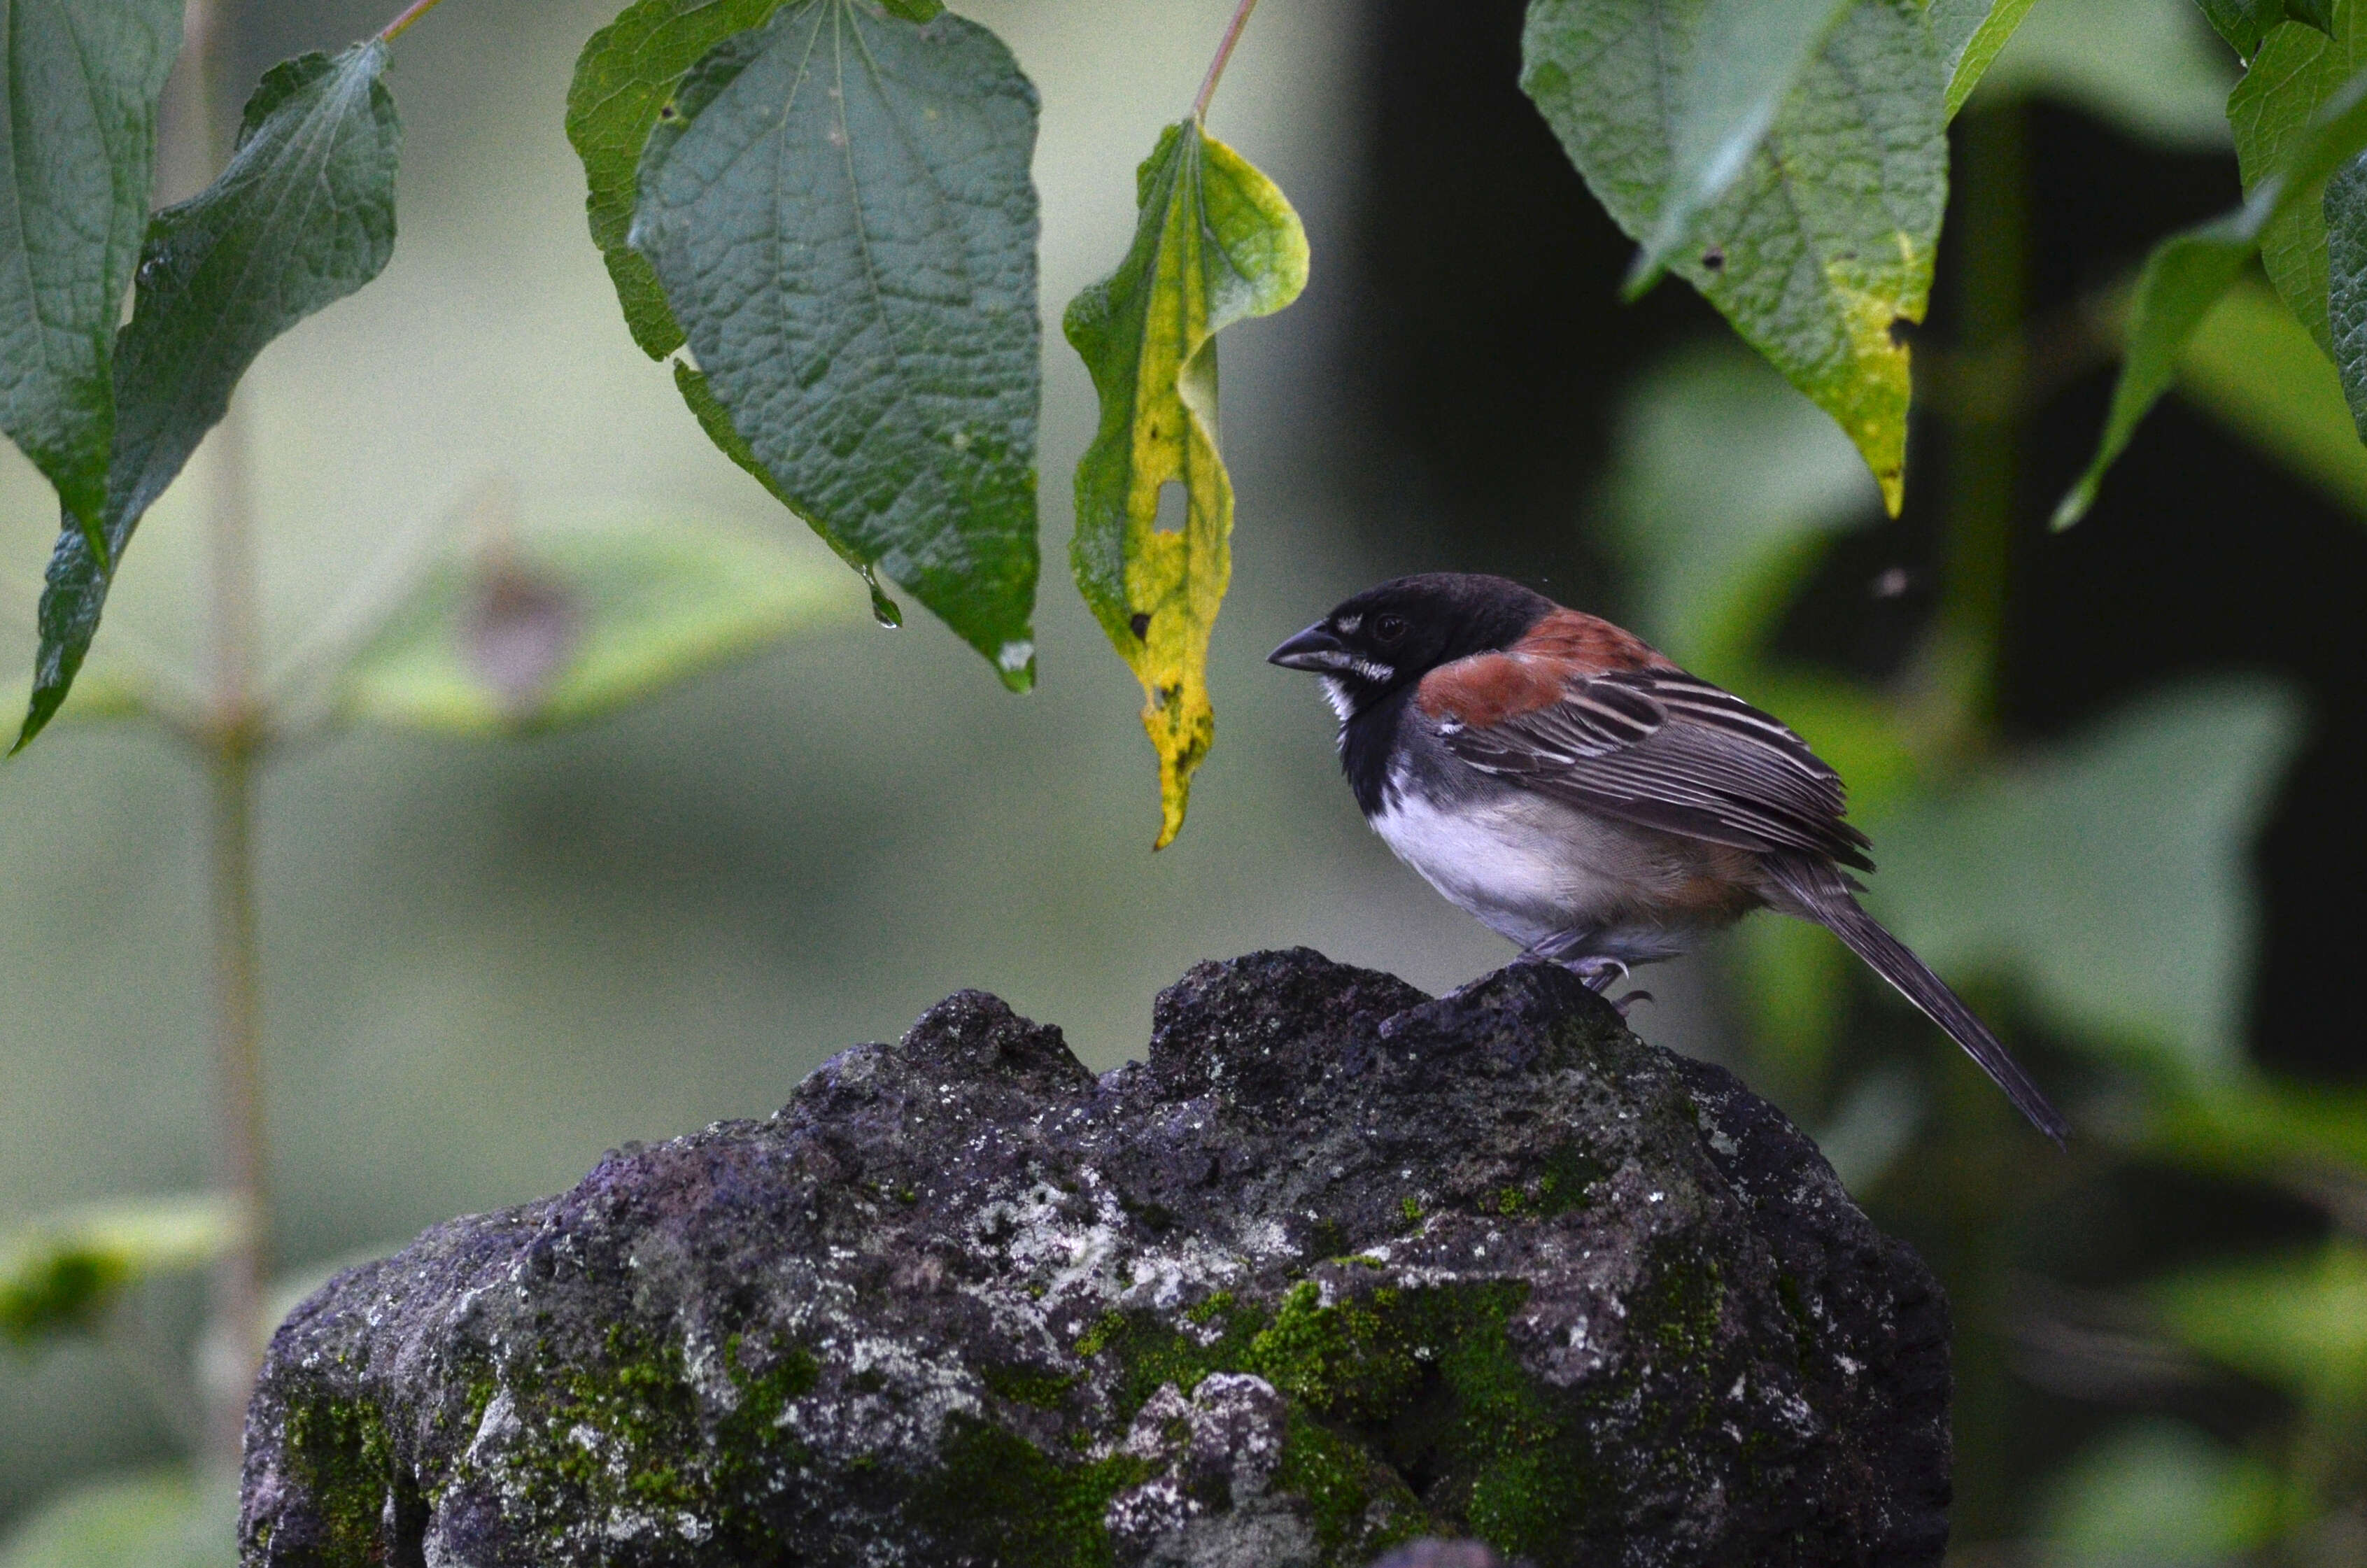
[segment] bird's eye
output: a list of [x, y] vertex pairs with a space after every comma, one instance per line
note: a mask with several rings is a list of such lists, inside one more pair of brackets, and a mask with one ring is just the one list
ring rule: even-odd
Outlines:
[[1376, 618], [1373, 623], [1373, 634], [1381, 642], [1393, 642], [1404, 635], [1408, 628], [1408, 621], [1401, 616], [1391, 613], [1385, 613]]

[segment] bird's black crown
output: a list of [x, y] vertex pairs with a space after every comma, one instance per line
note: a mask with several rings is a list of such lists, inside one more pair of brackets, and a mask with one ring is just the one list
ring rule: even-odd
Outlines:
[[1323, 619], [1274, 650], [1269, 662], [1325, 676], [1345, 717], [1401, 690], [1437, 666], [1477, 653], [1502, 650], [1518, 640], [1555, 608], [1551, 600], [1507, 579], [1484, 574], [1425, 574], [1399, 578], [1351, 597]]

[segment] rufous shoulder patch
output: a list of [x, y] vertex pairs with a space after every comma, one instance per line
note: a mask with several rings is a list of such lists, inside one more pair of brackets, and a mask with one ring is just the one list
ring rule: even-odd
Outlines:
[[1549, 707], [1564, 699], [1569, 673], [1553, 662], [1510, 653], [1475, 654], [1437, 667], [1423, 677], [1416, 689], [1416, 705], [1429, 719], [1448, 721], [1467, 729], [1486, 728], [1519, 714]]
[[1634, 634], [1601, 619], [1577, 610], [1558, 608], [1545, 616], [1507, 652], [1565, 662], [1569, 676], [1580, 678], [1617, 672], [1650, 669], [1675, 670], [1678, 665]]

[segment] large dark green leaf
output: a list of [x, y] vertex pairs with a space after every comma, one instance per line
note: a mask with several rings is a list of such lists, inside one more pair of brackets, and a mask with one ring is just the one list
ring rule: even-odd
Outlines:
[[2243, 61], [2251, 61], [2266, 38], [2282, 24], [2291, 19], [2331, 37], [2333, 30], [2332, 7], [2327, 0], [2200, 0], [2200, 6], [2213, 28]]
[[[1863, 456], [1894, 512], [1901, 500], [1909, 383], [1907, 332], [1924, 316], [1945, 194], [1947, 97], [1952, 69], [1928, 15], [1916, 0], [1863, 0], [1832, 29], [1732, 183], [1689, 224], [1690, 243], [1669, 264], [1709, 298], [1746, 338], [1839, 423]], [[1710, 0], [1531, 0], [1525, 34], [1523, 85], [1603, 205], [1632, 236], [1657, 233], [1682, 179], [1678, 138], [1663, 106], [1679, 101], [1690, 62], [1702, 47]]]
[[[2253, 183], [2249, 195], [2236, 211], [2161, 242], [2148, 256], [2134, 293], [2124, 334], [2124, 360], [2098, 449], [2085, 472], [2058, 505], [2054, 520], [2058, 528], [2075, 524], [2091, 505], [2110, 467], [2174, 377], [2187, 345], [2271, 233], [2284, 232], [2297, 210], [2316, 210], [2326, 181], [2367, 145], [2367, 71], [2362, 71], [2316, 107], [2300, 133], [2281, 140], [2282, 166]], [[2319, 334], [2325, 325], [2324, 237], [2322, 223], [2316, 233]]]
[[100, 526], [115, 416], [110, 367], [117, 326], [147, 219], [158, 100], [179, 43], [182, 0], [0, 0], [0, 425], [56, 487], [69, 517], [95, 540]]
[[685, 340], [651, 265], [629, 244], [641, 153], [685, 74], [719, 43], [768, 20], [786, 0], [640, 0], [589, 39], [578, 60], [568, 97], [565, 130], [584, 167], [589, 190], [586, 204], [591, 234], [603, 255], [628, 324], [637, 343], [653, 358], [663, 358]]
[[632, 244], [652, 265], [709, 387], [784, 499], [831, 540], [899, 581], [988, 658], [1014, 690], [1033, 683], [1032, 609], [1037, 571], [1035, 447], [1039, 392], [1036, 198], [1028, 169], [1036, 132], [1036, 94], [992, 33], [949, 14], [923, 26], [844, 0], [805, 0], [719, 47], [691, 73], [643, 152]]
[[1630, 270], [1630, 294], [1659, 278], [1674, 251], [1692, 241], [1694, 220], [1730, 187], [1761, 145], [1814, 54], [1854, 0], [1704, 0], [1681, 66], [1670, 72], [1676, 90], [1668, 120], [1670, 170], [1657, 221]]
[[104, 512], [105, 562], [77, 527], [61, 531], [41, 603], [34, 691], [17, 747], [31, 740], [62, 702], [95, 636], [109, 585], [139, 521], [225, 411], [235, 384], [266, 344], [306, 316], [362, 286], [381, 270], [393, 247], [400, 127], [392, 99], [379, 79], [388, 57], [385, 45], [373, 40], [337, 55], [310, 54], [272, 68], [248, 103], [236, 151], [224, 173], [197, 198], [154, 215], [139, 266], [133, 318], [119, 335], [114, 369], [117, 415]]
[[[2228, 99], [2227, 112], [2248, 199], [2291, 164], [2300, 144], [2322, 124], [2324, 110], [2367, 65], [2367, 12], [2361, 0], [2341, 0], [2334, 6], [2332, 38], [2304, 26], [2282, 26], [2271, 30]], [[2327, 316], [2328, 273], [2327, 234], [2318, 184], [2347, 158], [2321, 168], [2260, 231], [2261, 259], [2279, 291], [2324, 351], [2333, 352]]]
[[2328, 287], [2327, 306], [2330, 347], [2350, 414], [2362, 439], [2367, 439], [2367, 154], [2361, 155], [2327, 180], [2322, 211], [2327, 236]]
[[[1096, 437], [1078, 463], [1071, 566], [1082, 597], [1146, 691], [1141, 721], [1160, 756], [1162, 820], [1155, 848], [1171, 843], [1184, 821], [1191, 776], [1213, 745], [1214, 720], [1206, 680], [1211, 630], [1229, 582], [1233, 492], [1217, 447], [1217, 334], [1230, 324], [1283, 309], [1304, 289], [1309, 252], [1301, 222], [1278, 187], [1193, 119], [1168, 128], [1138, 172], [1138, 225], [1127, 255], [1112, 276], [1081, 292], [1065, 312], [1064, 331], [1093, 375], [1101, 410]], [[1159, 528], [1160, 494], [1171, 483], [1183, 488], [1182, 528]]]

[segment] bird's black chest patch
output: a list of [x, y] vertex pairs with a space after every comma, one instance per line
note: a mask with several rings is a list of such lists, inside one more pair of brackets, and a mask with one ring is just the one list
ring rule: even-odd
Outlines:
[[1387, 789], [1401, 727], [1412, 721], [1410, 711], [1414, 688], [1409, 684], [1354, 712], [1342, 725], [1340, 739], [1341, 762], [1362, 813], [1369, 819], [1385, 809]]

